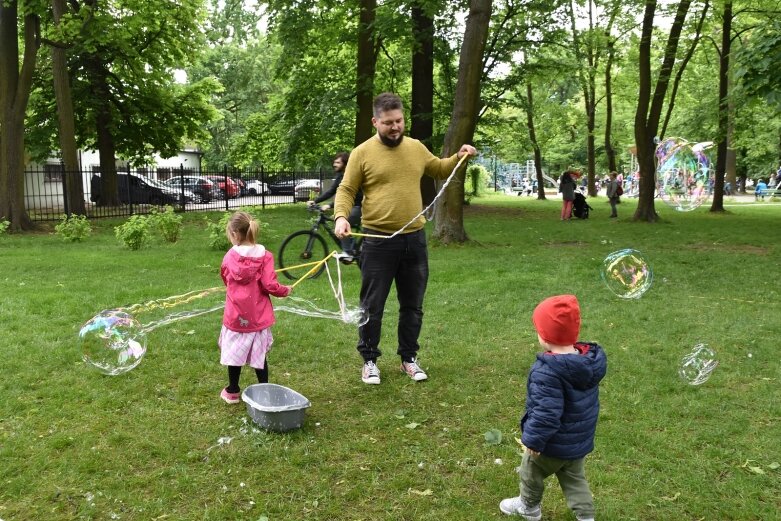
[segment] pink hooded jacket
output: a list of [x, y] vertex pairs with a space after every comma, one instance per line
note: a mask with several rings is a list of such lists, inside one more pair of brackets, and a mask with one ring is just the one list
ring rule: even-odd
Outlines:
[[221, 277], [227, 287], [223, 323], [230, 330], [243, 333], [260, 331], [273, 325], [275, 321], [274, 311], [269, 296], [286, 297], [292, 289], [279, 283], [275, 272], [273, 255], [261, 245], [253, 246], [234, 246], [225, 254], [221, 268]]

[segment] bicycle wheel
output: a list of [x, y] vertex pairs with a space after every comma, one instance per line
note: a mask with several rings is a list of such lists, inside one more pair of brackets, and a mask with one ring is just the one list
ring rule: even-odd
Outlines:
[[[301, 230], [290, 235], [282, 243], [278, 257], [279, 267], [285, 271], [280, 272], [289, 279], [296, 280], [303, 276], [312, 269], [313, 265], [308, 263], [320, 261], [329, 254], [326, 242], [322, 236], [310, 230]], [[324, 271], [325, 267], [321, 265], [311, 276], [311, 278], [317, 277]]]

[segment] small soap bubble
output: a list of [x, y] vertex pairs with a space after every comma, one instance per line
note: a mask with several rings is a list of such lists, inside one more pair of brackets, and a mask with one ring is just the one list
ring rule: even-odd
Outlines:
[[718, 365], [715, 351], [705, 344], [701, 343], [694, 346], [691, 352], [687, 354], [682, 358], [678, 371], [679, 376], [688, 384], [694, 386], [700, 385], [706, 382], [713, 371]]
[[113, 376], [123, 374], [135, 368], [142, 360], [146, 352], [146, 334], [141, 325], [133, 316], [125, 312], [117, 310], [107, 310], [101, 312], [83, 325], [78, 334], [81, 343], [83, 359], [86, 363], [104, 374]]
[[624, 299], [638, 299], [650, 288], [653, 278], [653, 272], [639, 251], [632, 249], [624, 249], [609, 254], [603, 262], [601, 276], [607, 287], [617, 296]]

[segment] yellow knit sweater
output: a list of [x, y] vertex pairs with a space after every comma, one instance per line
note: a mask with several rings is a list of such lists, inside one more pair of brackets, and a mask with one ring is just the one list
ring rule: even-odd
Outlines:
[[[420, 190], [420, 179], [425, 174], [437, 179], [446, 179], [458, 161], [457, 154], [445, 159], [441, 159], [432, 154], [420, 141], [406, 136], [398, 147], [387, 147], [376, 135], [358, 146], [351, 152], [345, 174], [336, 194], [334, 216], [348, 218], [357, 190], [362, 189], [364, 194], [362, 206], [362, 227], [391, 234], [400, 229], [422, 210], [422, 198]], [[425, 225], [425, 219], [421, 216], [406, 229], [405, 233], [417, 231]]]

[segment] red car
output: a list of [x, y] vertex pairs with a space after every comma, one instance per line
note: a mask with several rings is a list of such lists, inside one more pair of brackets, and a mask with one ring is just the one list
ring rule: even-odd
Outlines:
[[224, 198], [237, 198], [240, 194], [240, 189], [237, 183], [232, 178], [227, 178], [227, 184], [225, 177], [217, 175], [208, 175], [203, 177], [205, 177], [216, 184], [221, 194]]

